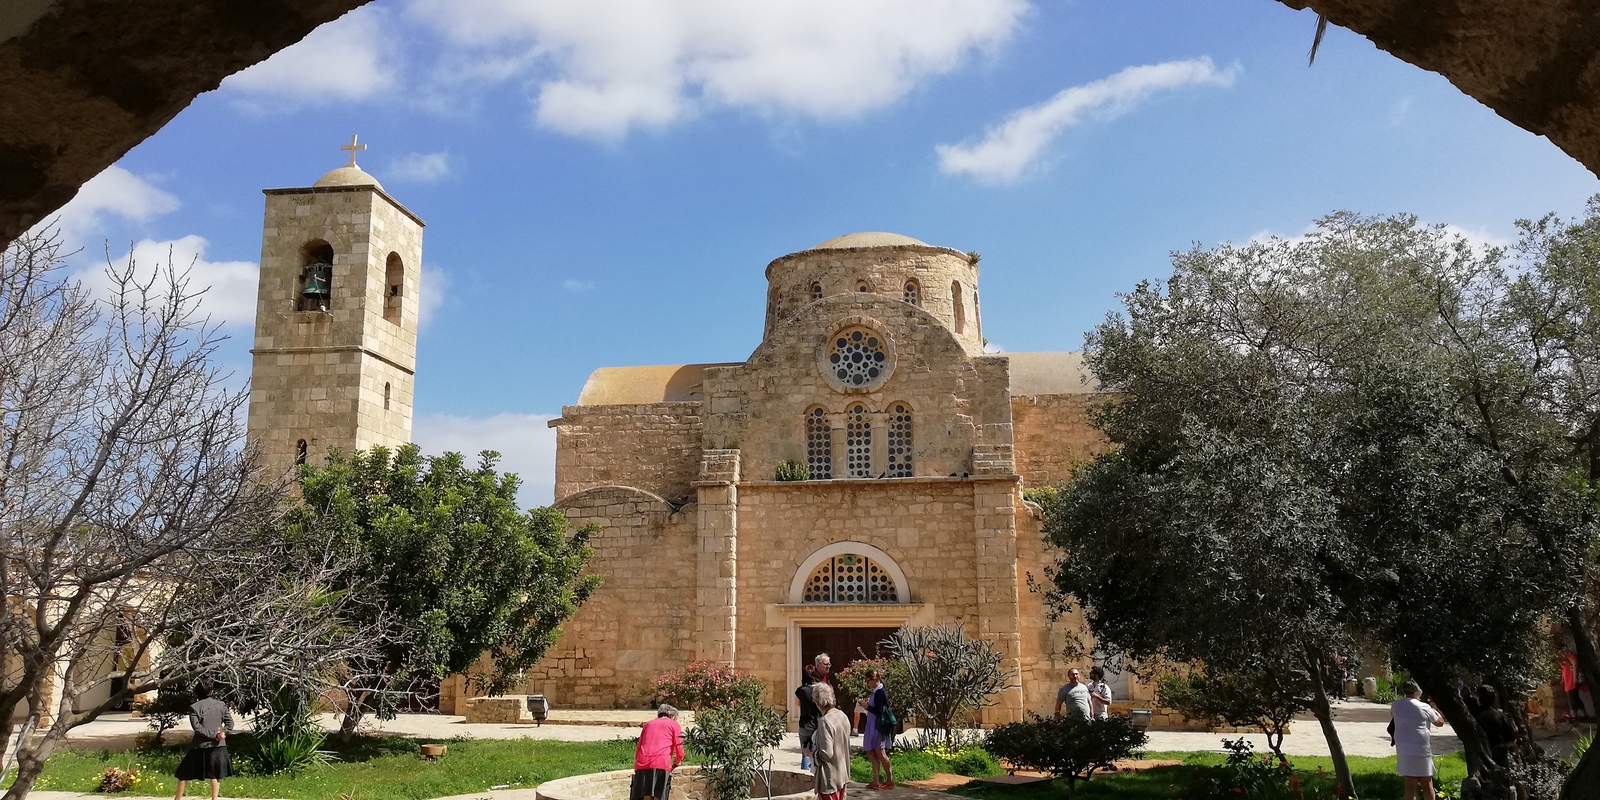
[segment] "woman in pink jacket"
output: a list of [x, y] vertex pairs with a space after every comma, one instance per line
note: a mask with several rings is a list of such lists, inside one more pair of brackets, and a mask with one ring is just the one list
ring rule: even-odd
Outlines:
[[663, 704], [658, 708], [658, 717], [643, 725], [637, 748], [630, 800], [669, 800], [672, 771], [683, 762], [686, 756], [683, 743], [685, 733], [677, 720], [679, 712], [674, 706]]

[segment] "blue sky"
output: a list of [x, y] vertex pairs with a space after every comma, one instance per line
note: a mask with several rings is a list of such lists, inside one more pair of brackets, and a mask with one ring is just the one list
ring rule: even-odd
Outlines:
[[356, 132], [369, 146], [360, 163], [427, 223], [415, 438], [426, 450], [498, 448], [527, 481], [526, 502], [550, 502], [554, 439], [545, 426], [598, 366], [742, 360], [759, 342], [767, 262], [849, 231], [887, 230], [983, 255], [980, 283], [986, 334], [997, 349], [1071, 350], [1137, 280], [1167, 274], [1169, 251], [1272, 233], [1292, 236], [1329, 211], [1412, 212], [1486, 242], [1509, 243], [1515, 218], [1579, 211], [1600, 181], [1545, 140], [1511, 125], [1434, 75], [1397, 61], [1354, 34], [1331, 28], [1314, 67], [1305, 64], [1315, 19], [1270, 0], [1063, 2], [982, 0], [377, 0], [205, 95], [90, 185], [61, 215], [64, 236], [84, 250], [77, 267], [93, 275], [92, 253], [151, 260], [172, 250], [214, 288], [206, 303], [234, 336], [222, 356], [247, 373], [264, 188], [308, 185], [345, 158], [337, 148]]

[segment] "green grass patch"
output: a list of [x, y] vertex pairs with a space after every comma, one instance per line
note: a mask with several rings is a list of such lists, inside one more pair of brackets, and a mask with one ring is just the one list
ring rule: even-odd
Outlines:
[[[958, 774], [973, 777], [983, 777], [1002, 774], [1002, 770], [992, 758], [975, 749], [962, 752], [951, 758], [920, 750], [897, 750], [891, 751], [890, 758], [896, 782], [926, 780], [936, 773]], [[870, 763], [863, 757], [858, 755], [852, 758], [851, 769], [852, 780], [865, 782], [871, 779]]]
[[[295, 775], [239, 776], [223, 780], [222, 793], [231, 797], [327, 800], [343, 792], [361, 800], [415, 800], [484, 791], [499, 784], [527, 788], [555, 778], [632, 767], [635, 741], [567, 742], [536, 740], [449, 740], [447, 756], [437, 760], [422, 759], [417, 750], [422, 741], [395, 737], [359, 737], [347, 745], [330, 740], [326, 746], [341, 758], [337, 763], [313, 767]], [[36, 788], [42, 790], [93, 792], [98, 788], [101, 773], [108, 767], [138, 768], [142, 777], [131, 794], [172, 796], [177, 785], [171, 774], [184, 754], [183, 747], [136, 751], [62, 752], [51, 757]], [[196, 781], [187, 788], [189, 796], [209, 796], [209, 785]], [[248, 753], [247, 733], [231, 738], [240, 753]]]
[[[1091, 782], [1079, 782], [1075, 800], [1170, 800], [1181, 796], [1184, 787], [1198, 768], [1221, 765], [1226, 757], [1223, 753], [1155, 752], [1145, 754], [1145, 760], [1178, 760], [1183, 764], [1127, 773], [1097, 773]], [[1363, 800], [1401, 800], [1403, 796], [1403, 779], [1395, 773], [1395, 758], [1352, 757], [1348, 758], [1356, 787]], [[1066, 790], [1062, 780], [1048, 783], [1009, 785], [975, 782], [949, 791], [954, 794], [981, 800], [1066, 800]], [[1460, 754], [1434, 757], [1440, 785], [1456, 790], [1466, 775], [1466, 765]], [[1296, 769], [1307, 776], [1314, 776], [1320, 766], [1325, 776], [1333, 775], [1331, 758], [1302, 756], [1290, 758]]]

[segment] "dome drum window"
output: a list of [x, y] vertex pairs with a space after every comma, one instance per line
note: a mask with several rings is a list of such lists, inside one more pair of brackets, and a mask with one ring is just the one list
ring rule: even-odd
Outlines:
[[804, 586], [802, 597], [803, 603], [854, 604], [890, 604], [898, 602], [898, 592], [895, 580], [890, 573], [874, 560], [862, 555], [847, 553], [827, 558], [813, 570]]
[[904, 287], [903, 298], [906, 303], [920, 306], [920, 288], [918, 284], [914, 279], [906, 283]]
[[812, 301], [822, 300], [823, 296], [823, 291], [820, 283], [813, 283], [810, 288], [810, 296]]

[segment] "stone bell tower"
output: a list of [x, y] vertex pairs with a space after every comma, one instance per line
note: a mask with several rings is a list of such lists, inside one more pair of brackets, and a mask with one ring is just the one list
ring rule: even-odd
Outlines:
[[262, 465], [274, 476], [300, 462], [318, 463], [332, 447], [347, 453], [380, 445], [392, 448], [410, 442], [420, 284], [422, 220], [388, 195], [376, 180], [355, 165], [356, 151], [366, 148], [351, 138], [349, 163], [325, 174], [309, 188], [267, 189], [248, 417], [249, 438], [260, 448]]

